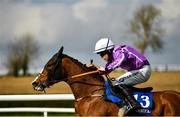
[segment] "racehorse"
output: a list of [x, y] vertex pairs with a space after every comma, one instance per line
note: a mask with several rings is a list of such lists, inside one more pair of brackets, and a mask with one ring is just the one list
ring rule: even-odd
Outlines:
[[[70, 87], [74, 95], [75, 99], [74, 108], [75, 106], [75, 114], [78, 116], [117, 116], [120, 107], [113, 103], [109, 101], [106, 101], [103, 96], [104, 94], [104, 82], [105, 82], [102, 76], [98, 73], [74, 77], [75, 75], [84, 73], [92, 71], [92, 69], [87, 68], [87, 67], [77, 60], [67, 55], [63, 54], [63, 47], [61, 47], [59, 51], [47, 62], [43, 69], [39, 74], [34, 80], [32, 83], [34, 89], [38, 91], [42, 91], [46, 88], [58, 82], [65, 81]], [[180, 115], [180, 93], [173, 91], [158, 91], [156, 92], [152, 92], [153, 98], [153, 105], [152, 116], [176, 116]]]

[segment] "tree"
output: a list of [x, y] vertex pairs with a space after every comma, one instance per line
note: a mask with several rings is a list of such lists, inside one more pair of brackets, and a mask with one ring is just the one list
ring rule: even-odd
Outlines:
[[163, 31], [159, 24], [159, 19], [158, 19], [161, 14], [161, 11], [154, 6], [152, 5], [146, 5], [148, 6], [143, 6], [136, 11], [133, 18], [130, 23], [131, 25], [131, 32], [135, 34], [137, 36], [138, 40], [134, 41], [135, 46], [140, 50], [140, 52], [144, 54], [146, 49], [149, 47], [152, 48], [153, 51], [156, 52], [161, 49], [163, 48], [163, 43], [161, 38]]
[[23, 71], [23, 75], [27, 75], [27, 72], [29, 68], [29, 63], [35, 58], [33, 57], [37, 57], [39, 48], [38, 44], [33, 38], [31, 35], [27, 34], [27, 35], [22, 36], [20, 40], [21, 40], [20, 42], [23, 49], [22, 53], [23, 57], [22, 55], [22, 60], [21, 67]]
[[17, 76], [19, 75], [19, 71], [21, 70], [23, 71], [23, 75], [27, 75], [27, 74], [29, 67], [30, 62], [34, 59], [35, 55], [37, 57], [38, 52], [39, 48], [38, 44], [31, 35], [27, 34], [19, 38], [14, 40], [13, 42], [9, 44], [8, 54], [7, 59], [7, 66], [9, 70], [9, 73], [15, 76]]
[[9, 51], [7, 57], [7, 63], [6, 65], [9, 70], [9, 74], [10, 74], [17, 77], [19, 74], [19, 72], [21, 68], [21, 62], [20, 64], [21, 60], [21, 50], [22, 50], [20, 46], [19, 47], [18, 42], [14, 42], [9, 44], [9, 49], [8, 49]]

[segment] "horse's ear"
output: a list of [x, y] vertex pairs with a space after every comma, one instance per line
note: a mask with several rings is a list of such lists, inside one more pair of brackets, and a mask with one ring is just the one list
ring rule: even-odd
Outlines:
[[58, 53], [60, 56], [63, 52], [64, 47], [63, 46], [59, 49]]
[[62, 46], [59, 50], [57, 54], [57, 58], [59, 58], [61, 55], [62, 57], [63, 49], [65, 47]]

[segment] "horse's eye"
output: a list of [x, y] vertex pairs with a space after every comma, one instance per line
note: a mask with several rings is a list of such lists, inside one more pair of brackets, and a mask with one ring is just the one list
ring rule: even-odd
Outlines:
[[47, 64], [47, 68], [51, 68], [53, 64]]

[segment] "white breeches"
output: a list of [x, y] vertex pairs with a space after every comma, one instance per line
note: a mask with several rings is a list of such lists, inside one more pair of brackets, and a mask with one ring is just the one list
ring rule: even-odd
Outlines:
[[121, 76], [116, 78], [117, 79], [111, 80], [111, 81], [114, 87], [114, 85], [124, 84], [130, 86], [131, 86], [145, 82], [150, 78], [151, 73], [151, 69], [150, 65], [145, 65], [144, 67], [138, 70], [135, 70], [127, 72]]

